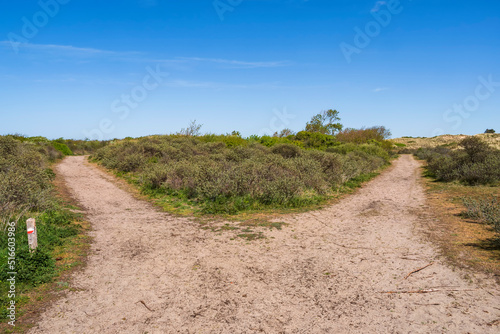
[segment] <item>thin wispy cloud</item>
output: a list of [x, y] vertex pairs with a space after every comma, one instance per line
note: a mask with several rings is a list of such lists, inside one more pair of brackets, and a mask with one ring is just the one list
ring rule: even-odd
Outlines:
[[275, 89], [292, 88], [294, 87], [285, 86], [278, 82], [271, 82], [250, 84], [230, 83], [219, 82], [203, 81], [179, 80], [171, 80], [161, 85], [169, 87], [176, 88], [202, 88], [219, 90], [220, 89]]
[[241, 68], [266, 68], [288, 66], [292, 64], [288, 61], [258, 61], [254, 62], [250, 61], [230, 60], [226, 59], [212, 58], [188, 57], [183, 58], [179, 58], [179, 59], [188, 61], [203, 62], [215, 63], [227, 65], [230, 67]]
[[[292, 65], [290, 61], [246, 61], [230, 59], [195, 57], [184, 57], [166, 58], [156, 57], [150, 54], [144, 52], [130, 51], [116, 51], [85, 47], [78, 47], [70, 45], [46, 44], [20, 43], [16, 46], [21, 50], [34, 53], [45, 53], [56, 54], [60, 57], [79, 57], [83, 58], [104, 57], [125, 61], [138, 62], [154, 62], [161, 63], [182, 64], [187, 65], [197, 63], [208, 63], [224, 65], [227, 68], [272, 68]], [[12, 47], [11, 41], [0, 41], [0, 47], [7, 49]]]
[[[15, 46], [21, 50], [24, 50], [30, 52], [34, 52], [55, 53], [60, 56], [81, 56], [85, 57], [100, 56], [138, 56], [142, 54], [141, 52], [127, 51], [114, 51], [94, 48], [86, 47], [77, 47], [70, 45], [46, 44], [23, 43], [19, 43]], [[0, 41], [0, 46], [4, 48], [12, 48], [12, 43], [9, 41]]]
[[212, 89], [233, 88], [245, 88], [245, 85], [234, 85], [216, 82], [211, 82], [182, 80], [172, 80], [165, 83], [164, 85], [168, 87], [177, 88], [207, 88]]
[[374, 89], [373, 88], [372, 92], [376, 93], [388, 90], [390, 88], [384, 87], [379, 87]]

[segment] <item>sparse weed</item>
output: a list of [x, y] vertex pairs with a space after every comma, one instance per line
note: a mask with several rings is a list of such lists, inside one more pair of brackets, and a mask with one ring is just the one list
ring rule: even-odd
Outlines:
[[497, 198], [493, 197], [486, 198], [482, 197], [477, 198], [467, 197], [463, 197], [462, 201], [467, 210], [462, 214], [467, 218], [475, 219], [485, 223], [491, 225], [497, 234], [500, 241], [500, 204]]

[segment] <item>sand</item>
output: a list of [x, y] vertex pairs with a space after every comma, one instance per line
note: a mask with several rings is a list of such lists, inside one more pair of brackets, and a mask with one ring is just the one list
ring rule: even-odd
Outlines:
[[[483, 275], [463, 272], [448, 266], [435, 247], [426, 240], [420, 230], [428, 226], [423, 220], [433, 218], [426, 211], [425, 195], [419, 180], [419, 163], [404, 154], [393, 166], [354, 194], [325, 209], [286, 217], [287, 226], [280, 230], [265, 231], [266, 238], [248, 242], [229, 233], [217, 233], [201, 229], [198, 222], [160, 212], [149, 203], [137, 199], [117, 184], [112, 177], [87, 162], [84, 157], [68, 157], [57, 167], [74, 197], [85, 210], [92, 227], [93, 242], [86, 267], [72, 279], [70, 291], [46, 310], [30, 333], [268, 333], [499, 333], [500, 290], [493, 280]], [[431, 265], [405, 278], [409, 273], [431, 263]], [[403, 293], [420, 289], [428, 293]], [[402, 293], [383, 293], [388, 291], [398, 291]]]

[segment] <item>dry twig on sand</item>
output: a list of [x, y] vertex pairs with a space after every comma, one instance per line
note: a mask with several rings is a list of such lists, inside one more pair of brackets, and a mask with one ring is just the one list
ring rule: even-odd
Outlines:
[[142, 304], [151, 312], [155, 312], [150, 308], [149, 308], [143, 300], [139, 300], [138, 303], [140, 302]]
[[405, 276], [405, 280], [406, 279], [413, 274], [422, 270], [434, 264], [434, 262], [432, 262], [423, 267], [417, 269], [411, 272]]
[[396, 291], [383, 291], [379, 293], [392, 294], [408, 294], [421, 293], [421, 294], [425, 293], [429, 293], [443, 291], [449, 292], [460, 291], [474, 291], [478, 289], [461, 289], [463, 290], [457, 289], [423, 289], [421, 290], [414, 290], [406, 291], [408, 290]]
[[372, 248], [362, 247], [358, 247], [348, 246], [340, 244], [333, 242], [329, 242], [335, 245], [343, 248], [356, 249], [363, 249], [372, 250]]

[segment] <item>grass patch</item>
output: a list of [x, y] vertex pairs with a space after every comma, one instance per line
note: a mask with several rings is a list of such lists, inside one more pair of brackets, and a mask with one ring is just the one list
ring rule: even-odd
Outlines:
[[262, 232], [258, 232], [256, 233], [242, 233], [237, 235], [238, 238], [241, 238], [247, 241], [252, 241], [265, 238]]
[[[60, 290], [61, 286], [54, 286], [54, 278], [60, 278], [66, 271], [71, 270], [82, 264], [88, 242], [87, 237], [83, 234], [87, 227], [82, 227], [83, 222], [75, 215], [63, 208], [57, 210], [36, 215], [39, 247], [36, 252], [30, 253], [27, 246], [26, 225], [20, 223], [15, 233], [16, 245], [15, 269], [16, 287], [16, 329], [32, 325], [28, 318], [25, 322], [24, 314], [33, 312], [38, 304], [39, 305], [52, 297], [47, 294], [55, 288]], [[7, 261], [8, 254], [5, 240], [6, 236], [2, 234], [0, 242], [2, 246], [0, 250], [0, 309], [0, 328], [11, 328], [5, 323], [11, 319], [8, 319], [7, 305], [11, 302], [8, 296], [9, 285], [7, 272], [11, 271]], [[27, 217], [22, 217], [19, 221], [24, 222]]]
[[[475, 214], [469, 213], [473, 201], [479, 202], [493, 198], [499, 199], [500, 193], [499, 188], [495, 186], [468, 186], [455, 182], [448, 183], [436, 182], [432, 177], [426, 177], [423, 182], [427, 190], [429, 202], [435, 217], [423, 231], [435, 242], [439, 245], [444, 255], [454, 264], [460, 267], [471, 268], [500, 277], [500, 250], [497, 234], [491, 225], [486, 223], [480, 219], [473, 218]], [[473, 203], [472, 207], [476, 207]]]
[[500, 245], [500, 205], [499, 201], [497, 197], [492, 196], [490, 197], [464, 197], [462, 200], [464, 205], [466, 209], [463, 213], [463, 217], [474, 219], [480, 222], [490, 225], [496, 234], [496, 238], [495, 242]]
[[[453, 141], [433, 148], [419, 148], [415, 154], [418, 158], [428, 161], [423, 172], [430, 197], [430, 202], [439, 220], [429, 227], [428, 234], [439, 243], [445, 255], [454, 263], [463, 267], [473, 267], [479, 270], [500, 276], [500, 244], [499, 240], [500, 228], [499, 186], [500, 176], [500, 151], [481, 139], [479, 135], [466, 138], [457, 143]], [[456, 146], [459, 148], [449, 149]]]

